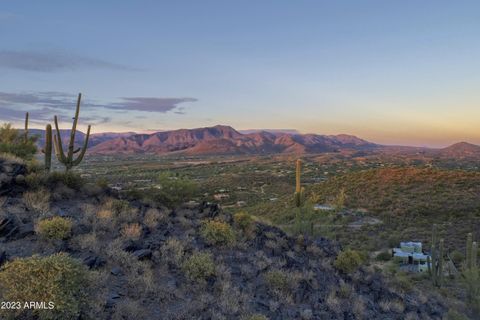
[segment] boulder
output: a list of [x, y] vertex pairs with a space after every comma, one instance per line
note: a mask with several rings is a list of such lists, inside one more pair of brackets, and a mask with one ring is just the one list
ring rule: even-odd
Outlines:
[[140, 260], [149, 259], [152, 257], [152, 251], [148, 249], [142, 249], [140, 250], [134, 251], [133, 254], [136, 257]]

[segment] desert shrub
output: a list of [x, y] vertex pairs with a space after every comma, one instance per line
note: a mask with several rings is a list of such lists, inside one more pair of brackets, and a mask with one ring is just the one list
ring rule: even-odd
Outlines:
[[35, 227], [37, 233], [42, 237], [46, 239], [53, 240], [59, 240], [66, 239], [71, 236], [72, 225], [72, 221], [69, 219], [56, 216], [51, 218], [45, 219], [38, 221]]
[[208, 278], [212, 277], [215, 273], [215, 265], [211, 254], [203, 252], [196, 252], [187, 258], [186, 258], [182, 265], [182, 269], [188, 279], [195, 282], [204, 283]]
[[452, 309], [450, 309], [446, 315], [445, 318], [445, 320], [468, 320], [470, 319], [466, 316]]
[[18, 259], [6, 263], [0, 270], [0, 294], [3, 301], [37, 301], [54, 302], [55, 308], [51, 310], [47, 309], [41, 310], [16, 310], [14, 316], [20, 318], [27, 312], [31, 312], [36, 317], [40, 319], [77, 319], [83, 310], [88, 307], [86, 294], [90, 282], [87, 269], [79, 261], [74, 259], [63, 253], [57, 254], [45, 257], [34, 256], [27, 258]]
[[35, 154], [37, 150], [35, 143], [37, 139], [34, 137], [29, 137], [25, 143], [24, 139], [23, 134], [21, 134], [9, 124], [4, 124], [0, 129], [0, 152], [10, 154], [23, 159], [28, 160], [32, 159]]
[[451, 253], [451, 257], [456, 266], [460, 266], [464, 260], [464, 256], [463, 253], [457, 250], [455, 250]]
[[162, 257], [166, 262], [171, 264], [177, 267], [180, 267], [184, 254], [185, 248], [182, 242], [175, 238], [169, 238], [165, 243], [160, 249]]
[[273, 290], [278, 290], [282, 291], [286, 290], [289, 286], [289, 281], [288, 276], [284, 271], [278, 270], [272, 270], [268, 272], [267, 272], [264, 277], [266, 283], [269, 288]]
[[254, 221], [253, 217], [249, 214], [245, 212], [239, 212], [234, 215], [234, 224], [244, 232], [248, 233], [251, 232], [254, 226]]
[[383, 262], [391, 260], [391, 254], [387, 251], [383, 251], [378, 254], [377, 253], [376, 260], [379, 261], [385, 261]]
[[471, 309], [472, 309], [476, 312], [480, 313], [480, 270], [478, 267], [470, 269], [464, 271], [463, 274], [462, 282], [467, 294], [467, 302]]
[[156, 229], [161, 222], [165, 219], [165, 215], [160, 211], [157, 209], [151, 208], [146, 211], [144, 218], [144, 222], [145, 224], [151, 231]]
[[254, 314], [248, 317], [244, 319], [246, 320], [268, 320], [268, 319], [265, 315], [259, 314]]
[[234, 243], [235, 239], [235, 235], [231, 227], [227, 223], [219, 221], [213, 220], [208, 221], [204, 221], [201, 230], [201, 236], [207, 243], [217, 245], [230, 245]]
[[51, 193], [47, 190], [42, 188], [37, 191], [28, 191], [23, 194], [23, 200], [28, 209], [43, 215], [47, 214], [50, 210], [50, 203]]
[[164, 205], [168, 207], [174, 207], [184, 202], [191, 200], [198, 192], [198, 187], [196, 183], [185, 177], [180, 177], [167, 173], [163, 173], [158, 177], [157, 181], [161, 188], [153, 188], [143, 193], [143, 197], [156, 203]]
[[356, 270], [362, 263], [362, 259], [360, 254], [356, 251], [349, 249], [348, 249], [339, 253], [334, 263], [334, 266], [339, 270], [345, 273], [350, 273]]
[[121, 235], [125, 238], [127, 239], [138, 240], [142, 235], [143, 230], [141, 225], [137, 223], [133, 223], [129, 224], [125, 224], [121, 230]]
[[84, 180], [80, 177], [80, 175], [76, 173], [71, 171], [59, 172], [56, 171], [51, 173], [47, 176], [47, 182], [49, 186], [53, 186], [58, 184], [61, 183], [70, 188], [76, 190], [80, 190], [81, 188], [84, 184]]

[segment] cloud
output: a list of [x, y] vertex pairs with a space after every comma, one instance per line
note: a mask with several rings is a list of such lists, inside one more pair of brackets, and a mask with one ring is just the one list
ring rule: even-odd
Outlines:
[[136, 69], [125, 66], [98, 59], [71, 54], [56, 52], [17, 51], [1, 50], [0, 53], [0, 67], [38, 72], [46, 72], [69, 71], [84, 68], [94, 68], [120, 70], [134, 70]]
[[[195, 102], [199, 100], [192, 98], [164, 98], [142, 97], [123, 97], [121, 102], [108, 104], [104, 106], [105, 108], [121, 110], [131, 110], [147, 112], [158, 112], [163, 113], [177, 109], [177, 105], [181, 103], [190, 102]], [[179, 111], [183, 111], [183, 108], [179, 108]]]
[[[0, 92], [0, 119], [6, 121], [23, 121], [26, 111], [30, 112], [30, 118], [32, 122], [41, 122], [52, 119], [55, 114], [64, 119], [70, 119], [76, 102], [76, 95], [62, 92], [32, 92], [14, 93]], [[150, 97], [123, 97], [118, 101], [103, 103], [90, 100], [82, 100], [82, 120], [89, 123], [96, 124], [106, 123], [115, 120], [111, 110], [115, 110], [122, 114], [131, 111], [135, 112], [166, 113], [171, 111], [178, 114], [185, 114], [185, 108], [177, 106], [182, 103], [198, 101], [194, 98], [172, 98]], [[147, 116], [140, 114], [135, 114], [134, 117], [139, 118], [147, 118]]]
[[18, 15], [10, 12], [0, 12], [0, 22], [5, 22], [10, 20], [15, 19], [19, 17]]

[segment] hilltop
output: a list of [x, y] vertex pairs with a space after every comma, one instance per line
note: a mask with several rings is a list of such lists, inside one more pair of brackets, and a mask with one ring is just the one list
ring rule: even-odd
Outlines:
[[[170, 209], [157, 202], [144, 203], [138, 199], [119, 199], [115, 193], [86, 182], [71, 174], [54, 173], [46, 176], [39, 173], [30, 173], [23, 163], [13, 159], [1, 159], [0, 171], [5, 178], [0, 187], [3, 196], [0, 209], [0, 240], [2, 244], [0, 264], [4, 268], [17, 259], [34, 255], [68, 262], [71, 257], [86, 270], [88, 277], [76, 283], [87, 296], [82, 300], [73, 300], [83, 318], [90, 316], [97, 319], [259, 319], [409, 319], [423, 318], [441, 319], [448, 309], [440, 298], [386, 279], [371, 267], [363, 266], [351, 269], [351, 262], [342, 269], [338, 263], [342, 248], [336, 242], [321, 238], [292, 238], [277, 228], [250, 219], [246, 216], [231, 215], [214, 204], [183, 205]], [[40, 226], [42, 221], [71, 221], [52, 233], [45, 233]], [[72, 229], [67, 233], [60, 232], [70, 224]], [[54, 255], [61, 252], [68, 254], [64, 256]]]

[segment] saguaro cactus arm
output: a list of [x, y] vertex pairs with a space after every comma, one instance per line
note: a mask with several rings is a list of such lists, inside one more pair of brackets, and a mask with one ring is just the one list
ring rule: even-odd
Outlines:
[[54, 135], [54, 139], [55, 151], [57, 158], [61, 163], [65, 164], [67, 161], [67, 159], [64, 154], [63, 147], [63, 143], [61, 139], [61, 135], [60, 130], [58, 125], [58, 121], [57, 116], [54, 116], [54, 122], [56, 130], [56, 134]]
[[78, 148], [74, 153], [76, 153], [81, 150], [81, 151], [76, 160], [73, 161], [73, 166], [77, 166], [82, 161], [88, 147], [89, 138], [91, 127], [91, 125], [89, 125], [87, 131], [86, 137], [85, 138], [84, 145], [82, 149]]

